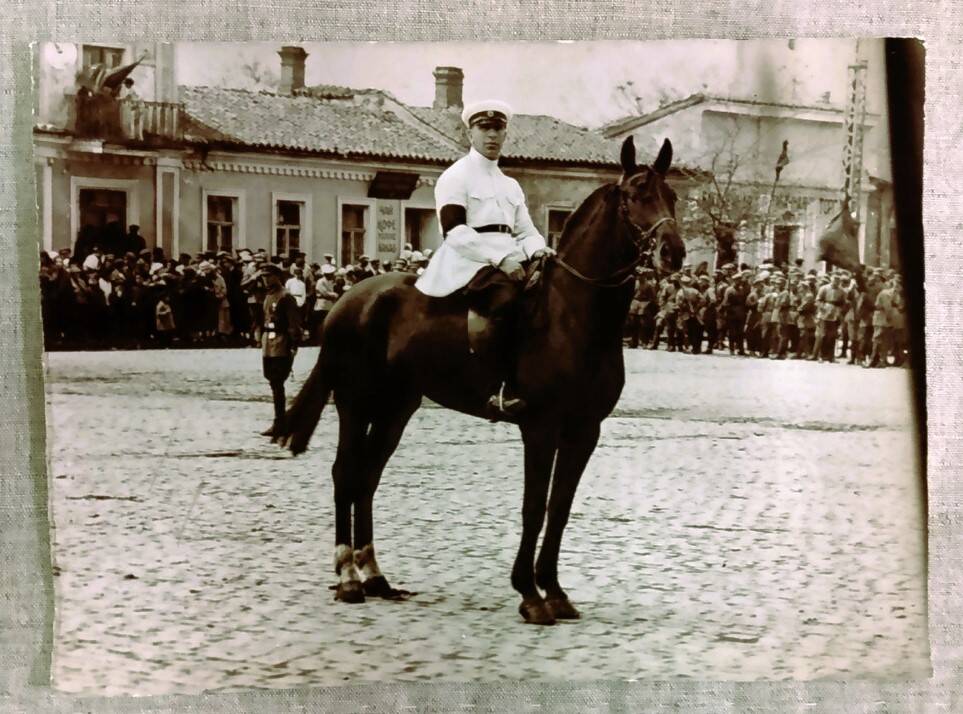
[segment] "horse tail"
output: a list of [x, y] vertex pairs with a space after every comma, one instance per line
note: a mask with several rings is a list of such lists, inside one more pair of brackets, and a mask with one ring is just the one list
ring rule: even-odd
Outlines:
[[304, 452], [313, 433], [321, 417], [324, 408], [333, 390], [330, 380], [326, 375], [322, 364], [323, 358], [322, 354], [285, 415], [285, 430], [287, 438], [286, 445], [295, 456]]

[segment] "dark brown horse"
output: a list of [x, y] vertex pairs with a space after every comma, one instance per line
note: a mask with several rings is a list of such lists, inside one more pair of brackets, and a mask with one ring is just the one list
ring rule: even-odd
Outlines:
[[[614, 409], [624, 384], [622, 331], [633, 292], [635, 266], [650, 260], [662, 270], [677, 270], [686, 254], [674, 220], [675, 194], [664, 179], [672, 158], [672, 145], [666, 139], [652, 168], [637, 165], [631, 137], [622, 146], [623, 179], [595, 190], [569, 219], [556, 256], [545, 264], [540, 285], [522, 297], [517, 329], [516, 386], [528, 406], [518, 421], [524, 445], [524, 496], [521, 541], [510, 579], [523, 600], [519, 610], [527, 622], [542, 624], [579, 617], [558, 581], [557, 566], [561, 540], [578, 482], [599, 439], [601, 422]], [[339, 438], [333, 472], [336, 519], [335, 567], [340, 579], [336, 596], [346, 602], [362, 602], [366, 596], [396, 597], [401, 592], [391, 588], [374, 560], [372, 502], [384, 468], [424, 396], [443, 406], [475, 416], [484, 416], [492, 375], [469, 350], [466, 325], [467, 298], [459, 293], [443, 298], [427, 297], [414, 287], [414, 275], [388, 274], [363, 281], [340, 299], [327, 318], [318, 362], [288, 412], [282, 441], [296, 454], [303, 452], [332, 391], [339, 416]], [[547, 514], [547, 526], [537, 562], [534, 551]]]

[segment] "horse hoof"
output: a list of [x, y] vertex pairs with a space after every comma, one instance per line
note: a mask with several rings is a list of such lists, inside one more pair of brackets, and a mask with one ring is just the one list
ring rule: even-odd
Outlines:
[[552, 616], [557, 620], [573, 620], [580, 619], [580, 613], [570, 602], [567, 598], [555, 598], [546, 600], [545, 604]]
[[556, 621], [552, 614], [546, 605], [545, 601], [540, 598], [538, 599], [523, 600], [519, 607], [519, 612], [524, 619], [528, 624], [543, 625], [554, 625]]
[[363, 594], [370, 597], [375, 597], [392, 600], [405, 600], [414, 594], [409, 591], [391, 587], [387, 580], [382, 574], [365, 580], [363, 584]]
[[337, 586], [335, 597], [336, 600], [352, 604], [365, 603], [365, 594], [361, 584], [357, 582], [350, 582], [348, 583], [342, 583]]

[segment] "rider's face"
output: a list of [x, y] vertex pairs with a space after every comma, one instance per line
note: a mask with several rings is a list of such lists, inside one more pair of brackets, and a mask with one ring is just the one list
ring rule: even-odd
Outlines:
[[470, 129], [470, 138], [472, 147], [477, 151], [490, 160], [498, 159], [507, 134], [507, 127], [503, 122], [495, 121], [483, 121], [473, 125]]

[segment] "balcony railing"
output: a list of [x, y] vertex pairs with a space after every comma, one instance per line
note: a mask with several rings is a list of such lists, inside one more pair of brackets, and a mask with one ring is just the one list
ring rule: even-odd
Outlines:
[[105, 94], [92, 95], [78, 95], [76, 133], [84, 138], [96, 138], [113, 141], [136, 142], [179, 141], [183, 139], [183, 105], [178, 103], [154, 102], [124, 98], [118, 99]]

